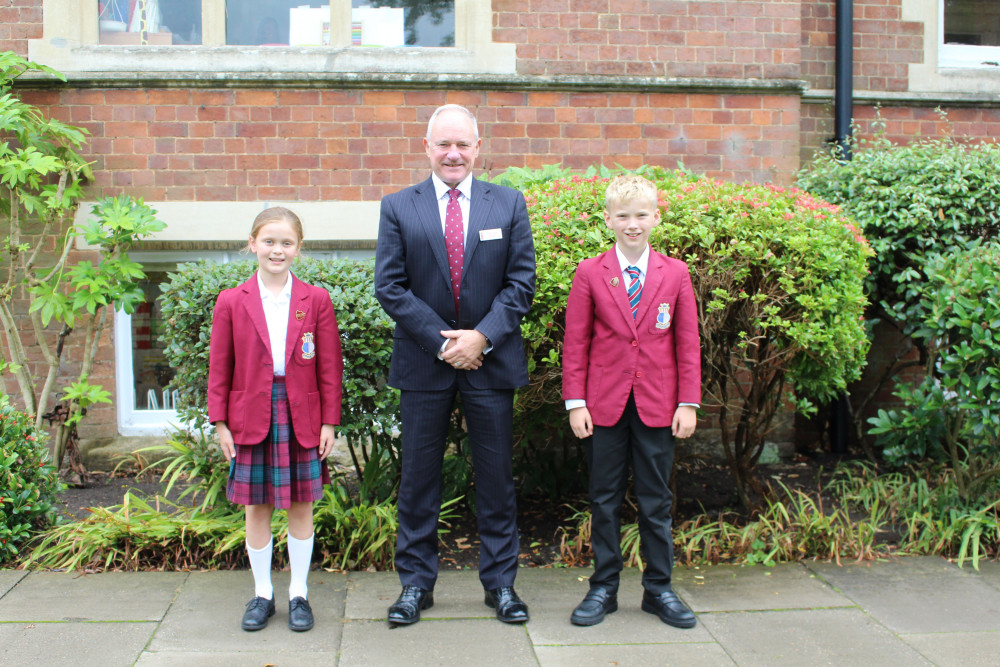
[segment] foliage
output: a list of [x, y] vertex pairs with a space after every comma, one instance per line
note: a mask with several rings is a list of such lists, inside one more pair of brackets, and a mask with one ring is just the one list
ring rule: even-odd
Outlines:
[[[927, 319], [931, 305], [927, 300], [929, 257], [944, 255], [975, 240], [996, 242], [1000, 225], [1000, 147], [994, 143], [963, 144], [949, 137], [917, 140], [906, 146], [893, 146], [882, 134], [883, 123], [877, 118], [875, 139], [855, 145], [852, 160], [844, 162], [836, 152], [820, 155], [799, 175], [799, 185], [814, 195], [838, 205], [854, 219], [870, 242], [875, 253], [866, 287], [872, 302], [868, 316], [872, 324], [882, 323], [899, 331], [907, 340], [884, 375], [866, 396], [856, 399], [852, 405], [859, 441], [864, 427], [860, 416], [886, 383], [908, 366], [928, 364], [927, 337], [915, 335]], [[909, 345], [915, 345], [920, 359], [908, 360]]]
[[[648, 167], [638, 170], [658, 186], [663, 222], [651, 235], [652, 247], [688, 262], [699, 309], [705, 405], [718, 407], [724, 445], [744, 504], [752, 505], [752, 491], [762, 492], [751, 475], [774, 416], [787, 397], [805, 414], [814, 409], [814, 402], [831, 399], [858, 377], [868, 345], [861, 316], [866, 303], [862, 287], [870, 250], [857, 229], [832, 206], [799, 191], [772, 186], [736, 185]], [[553, 440], [573, 457], [560, 399], [561, 349], [565, 323], [565, 303], [578, 262], [610, 249], [614, 238], [603, 222], [603, 195], [608, 180], [597, 174], [543, 181], [525, 190], [535, 238], [538, 281], [533, 309], [521, 326], [528, 351], [531, 385], [518, 395], [519, 420], [516, 426], [523, 443]], [[791, 398], [785, 392], [786, 382], [795, 393]]]
[[15, 559], [24, 544], [34, 535], [56, 521], [57, 515], [54, 503], [62, 487], [48, 453], [45, 433], [37, 428], [29, 415], [14, 408], [6, 395], [0, 394], [0, 563]]
[[[372, 288], [374, 261], [300, 259], [292, 269], [297, 278], [330, 291], [337, 318], [345, 366], [342, 416], [338, 433], [347, 439], [358, 477], [369, 480], [363, 490], [375, 503], [392, 496], [400, 466], [394, 436], [398, 428], [399, 393], [386, 385], [392, 346], [393, 325], [375, 299]], [[175, 382], [179, 388], [178, 404], [181, 417], [201, 427], [206, 421], [208, 356], [212, 312], [220, 290], [234, 287], [249, 279], [256, 267], [252, 261], [221, 265], [204, 262], [181, 264], [162, 287], [165, 329], [162, 339], [166, 345], [165, 355], [176, 371]], [[381, 478], [378, 482], [372, 477], [377, 470]]]
[[179, 501], [190, 495], [194, 502], [200, 493], [202, 497], [198, 508], [202, 513], [227, 502], [225, 492], [228, 479], [229, 467], [218, 445], [207, 438], [203, 429], [199, 429], [196, 436], [193, 430], [174, 429], [164, 445], [143, 448], [136, 451], [135, 455], [149, 454], [164, 455], [161, 459], [145, 465], [143, 469], [154, 469], [164, 466], [161, 478], [167, 482], [163, 495], [168, 495], [177, 484], [187, 485], [178, 497]]
[[915, 324], [913, 335], [927, 351], [926, 375], [916, 388], [899, 383], [896, 394], [903, 400], [903, 408], [881, 411], [869, 421], [888, 461], [898, 464], [923, 458], [948, 461], [955, 474], [961, 497], [972, 502], [988, 497], [1000, 475], [1000, 341], [995, 334], [1000, 328], [1000, 244], [980, 245], [976, 244], [970, 251], [954, 250], [943, 256], [929, 256], [924, 269], [927, 279], [920, 292], [925, 318]]
[[[137, 282], [145, 277], [139, 265], [129, 259], [127, 251], [136, 240], [165, 227], [147, 206], [126, 196], [101, 199], [93, 208], [93, 219], [78, 229], [72, 223], [82, 192], [82, 181], [92, 176], [89, 166], [78, 152], [84, 142], [85, 131], [42, 116], [36, 108], [19, 100], [12, 92], [11, 82], [25, 72], [40, 72], [63, 78], [48, 67], [29, 62], [11, 53], [0, 53], [0, 136], [10, 140], [0, 143], [0, 218], [10, 230], [0, 248], [8, 273], [0, 289], [0, 319], [9, 340], [3, 356], [16, 377], [24, 406], [39, 429], [61, 366], [65, 338], [76, 329], [84, 329], [83, 359], [78, 380], [62, 390], [66, 418], [56, 429], [53, 446], [55, 463], [61, 463], [65, 447], [89, 404], [110, 401], [110, 393], [87, 382], [112, 308], [130, 311], [144, 299]], [[73, 239], [78, 234], [98, 250], [100, 261], [96, 266], [90, 261], [69, 262]], [[25, 341], [33, 339], [41, 351], [46, 369], [42, 377], [34, 377]], [[21, 328], [13, 305], [27, 291], [31, 328]], [[57, 239], [56, 257], [46, 256], [47, 239]], [[54, 320], [60, 326], [57, 335], [47, 329]]]

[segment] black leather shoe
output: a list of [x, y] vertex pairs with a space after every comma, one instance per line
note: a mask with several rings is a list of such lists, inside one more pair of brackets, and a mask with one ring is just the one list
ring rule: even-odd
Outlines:
[[507, 623], [523, 623], [529, 620], [527, 605], [518, 597], [513, 587], [508, 586], [485, 591], [485, 605], [496, 609], [496, 616], [498, 620]]
[[658, 594], [654, 594], [648, 591], [644, 591], [641, 607], [643, 611], [656, 615], [665, 623], [678, 628], [690, 628], [696, 626], [696, 619], [693, 613], [677, 596], [673, 591], [668, 591]]
[[298, 596], [289, 601], [289, 610], [288, 627], [292, 630], [298, 632], [308, 631], [313, 627], [314, 623], [313, 613], [309, 604], [305, 598]]
[[273, 598], [269, 599], [257, 596], [248, 602], [241, 623], [242, 629], [246, 631], [257, 631], [265, 628], [268, 624], [269, 618], [275, 614], [275, 607]]
[[618, 608], [617, 599], [617, 594], [600, 587], [593, 587], [587, 594], [583, 600], [574, 610], [571, 615], [571, 621], [574, 625], [583, 626], [591, 626], [601, 623], [607, 614], [615, 612]]
[[388, 609], [388, 621], [390, 629], [402, 625], [407, 625], [415, 623], [420, 620], [420, 611], [433, 607], [433, 593], [416, 586], [406, 585], [397, 599]]

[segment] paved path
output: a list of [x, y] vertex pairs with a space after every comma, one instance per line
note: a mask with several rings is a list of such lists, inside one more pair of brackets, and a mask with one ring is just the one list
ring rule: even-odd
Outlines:
[[239, 619], [252, 582], [248, 572], [196, 572], [82, 575], [75, 573], [0, 571], [0, 666], [47, 665], [345, 665], [504, 665], [686, 665], [866, 665], [1000, 665], [1000, 563], [983, 563], [979, 572], [967, 565], [963, 570], [939, 558], [928, 557], [870, 564], [788, 564], [770, 568], [723, 566], [677, 569], [674, 588], [698, 614], [698, 627], [688, 630], [673, 629], [639, 609], [641, 590], [637, 571], [626, 571], [619, 597], [620, 610], [595, 627], [579, 628], [569, 624], [568, 614], [586, 591], [586, 569], [521, 569], [516, 587], [530, 607], [532, 620], [522, 627], [499, 624], [484, 604], [475, 572], [442, 572], [433, 606], [416, 626], [389, 630], [383, 615], [399, 591], [395, 573], [311, 574], [310, 597], [317, 621], [311, 632], [299, 634], [287, 630], [287, 605], [279, 595], [287, 586], [287, 573], [275, 573], [278, 612], [267, 629], [251, 634], [239, 630]]

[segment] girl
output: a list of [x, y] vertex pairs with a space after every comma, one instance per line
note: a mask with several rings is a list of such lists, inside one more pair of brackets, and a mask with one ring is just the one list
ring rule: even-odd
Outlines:
[[323, 485], [330, 482], [326, 459], [334, 444], [334, 426], [340, 423], [343, 363], [335, 314], [328, 291], [302, 282], [290, 273], [290, 265], [300, 252], [303, 235], [300, 219], [288, 209], [273, 206], [258, 215], [252, 226], [247, 249], [257, 255], [258, 269], [254, 276], [238, 287], [221, 291], [215, 307], [210, 345], [208, 395], [209, 420], [215, 425], [223, 452], [231, 466], [226, 494], [231, 502], [245, 505], [246, 543], [255, 583], [255, 596], [246, 606], [241, 628], [248, 631], [262, 630], [275, 611], [271, 574], [272, 549], [271, 518], [275, 508], [287, 510], [289, 528], [287, 542], [291, 576], [288, 626], [296, 632], [313, 628], [313, 615], [307, 599], [307, 578], [313, 550], [312, 503], [323, 495]]

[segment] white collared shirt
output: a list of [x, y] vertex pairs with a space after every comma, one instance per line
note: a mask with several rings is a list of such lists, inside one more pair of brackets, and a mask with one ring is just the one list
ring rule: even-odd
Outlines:
[[267, 326], [273, 365], [273, 375], [281, 377], [285, 375], [285, 364], [286, 342], [292, 285], [292, 276], [289, 272], [286, 282], [281, 291], [278, 295], [274, 295], [265, 287], [258, 270], [257, 279], [264, 313]]
[[[458, 202], [462, 213], [463, 229], [463, 240], [467, 245], [467, 234], [470, 209], [472, 181], [473, 177], [471, 173], [456, 187], [461, 193]], [[441, 180], [437, 175], [432, 173], [432, 181], [439, 207], [440, 218], [443, 234], [445, 233], [446, 217], [446, 208], [450, 198], [448, 192], [452, 189]]]

